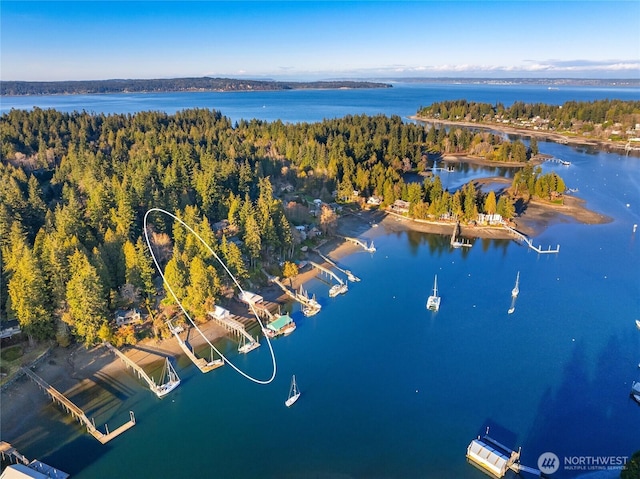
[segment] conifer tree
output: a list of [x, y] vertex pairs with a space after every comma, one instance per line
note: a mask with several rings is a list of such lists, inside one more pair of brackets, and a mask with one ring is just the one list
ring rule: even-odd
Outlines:
[[104, 287], [95, 268], [90, 263], [86, 255], [78, 250], [70, 257], [69, 266], [72, 274], [66, 286], [66, 301], [68, 305], [68, 313], [63, 318], [72, 328], [77, 336], [83, 339], [86, 345], [94, 344], [99, 338], [98, 334], [102, 325], [106, 322], [106, 302], [103, 296]]
[[19, 322], [21, 329], [29, 336], [30, 340], [37, 339], [43, 340], [54, 336], [54, 323], [48, 289], [44, 278], [41, 272], [42, 269], [32, 251], [28, 247], [23, 249], [21, 256], [15, 265], [15, 269], [12, 271], [8, 286], [11, 308]]

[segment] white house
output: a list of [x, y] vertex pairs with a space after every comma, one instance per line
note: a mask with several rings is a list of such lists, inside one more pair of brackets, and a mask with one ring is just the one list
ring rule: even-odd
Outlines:
[[136, 308], [128, 310], [116, 310], [115, 315], [116, 324], [118, 327], [130, 324], [137, 324], [141, 323], [141, 314]]
[[254, 304], [261, 303], [264, 299], [263, 297], [257, 294], [247, 291], [243, 291], [238, 295], [238, 299], [242, 302], [249, 305]]
[[226, 319], [230, 317], [230, 311], [220, 306], [216, 305], [214, 307], [214, 311], [209, 311], [208, 314], [214, 318], [217, 319]]

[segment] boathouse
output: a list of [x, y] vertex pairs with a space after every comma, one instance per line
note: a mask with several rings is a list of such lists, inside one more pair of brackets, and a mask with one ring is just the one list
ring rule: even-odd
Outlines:
[[294, 320], [287, 314], [286, 314], [279, 317], [275, 320], [267, 325], [266, 328], [276, 334], [274, 335], [282, 334], [284, 329]]
[[490, 473], [493, 476], [500, 478], [504, 476], [514, 463], [519, 460], [519, 453], [514, 451], [509, 451], [486, 436], [472, 440], [467, 449], [466, 457], [483, 470]]

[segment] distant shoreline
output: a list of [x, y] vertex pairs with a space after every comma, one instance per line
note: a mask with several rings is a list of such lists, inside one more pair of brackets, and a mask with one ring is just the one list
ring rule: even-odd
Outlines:
[[[481, 123], [461, 121], [441, 120], [437, 120], [414, 115], [407, 118], [412, 120], [430, 124], [440, 124], [450, 126], [454, 125], [467, 128], [474, 128], [497, 131], [509, 134], [516, 134], [522, 136], [534, 137], [540, 139], [575, 146], [586, 146], [608, 151], [624, 151], [627, 142], [598, 140], [584, 137], [575, 137], [556, 132], [535, 130], [529, 129], [490, 123]], [[500, 162], [495, 161], [489, 163], [493, 165], [504, 165]]]
[[378, 82], [364, 81], [348, 81], [344, 80], [297, 82], [290, 81], [250, 80], [203, 77], [197, 78], [110, 80], [64, 81], [39, 82], [25, 81], [0, 81], [0, 96], [32, 96], [65, 95], [112, 94], [178, 93], [191, 92], [238, 92], [261, 91], [279, 91], [309, 89], [349, 89], [392, 88], [391, 84]]

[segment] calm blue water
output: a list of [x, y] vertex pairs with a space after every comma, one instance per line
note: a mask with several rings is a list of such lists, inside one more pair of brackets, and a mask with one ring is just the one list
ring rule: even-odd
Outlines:
[[561, 104], [569, 100], [584, 101], [606, 99], [639, 100], [640, 88], [605, 88], [563, 87], [558, 90], [549, 90], [544, 86], [517, 85], [419, 84], [394, 83], [392, 88], [384, 89], [341, 90], [307, 90], [256, 92], [221, 92], [126, 94], [92, 95], [69, 95], [0, 97], [0, 113], [15, 109], [54, 108], [64, 112], [81, 111], [104, 113], [132, 113], [148, 110], [158, 110], [170, 113], [189, 108], [209, 108], [219, 110], [233, 121], [256, 118], [267, 121], [281, 120], [285, 122], [310, 122], [356, 114], [395, 114], [404, 117], [414, 115], [419, 108], [435, 101], [454, 99], [493, 103], [501, 102], [507, 106], [516, 101]]
[[[634, 236], [631, 225], [640, 223], [640, 159], [540, 142], [540, 151], [571, 161], [571, 168], [544, 164], [546, 170], [556, 170], [590, 207], [614, 219], [606, 225], [581, 225], [566, 217], [534, 240], [543, 246], [561, 244], [559, 255], [539, 255], [511, 241], [477, 240], [472, 249], [450, 250], [447, 237], [415, 233], [385, 233], [382, 227], [363, 231], [362, 237], [375, 240], [377, 253], [356, 252], [339, 260], [361, 278], [343, 297], [328, 298], [328, 285], [316, 279], [307, 285], [324, 306], [319, 315], [305, 319], [295, 305], [292, 314], [299, 327], [291, 336], [273, 341], [279, 369], [275, 382], [264, 387], [248, 382], [228, 367], [203, 375], [183, 359], [177, 365], [184, 383], [168, 397], [160, 401], [131, 376], [105, 386], [121, 403], [116, 407], [97, 404], [90, 414], [114, 427], [128, 420], [128, 409], [136, 411], [137, 426], [103, 447], [51, 405], [41, 412], [42, 428], [10, 442], [26, 455], [54, 464], [78, 478], [142, 477], [289, 478], [486, 478], [464, 460], [467, 444], [490, 425], [492, 436], [511, 447], [522, 447], [522, 463], [535, 467], [539, 455], [550, 450], [559, 456], [628, 456], [640, 447], [640, 407], [628, 396], [632, 380], [640, 380], [640, 334], [633, 321], [640, 316], [640, 230]], [[412, 114], [429, 96], [494, 101], [558, 101], [619, 96], [617, 91], [582, 89], [551, 91], [529, 87], [458, 86], [450, 87], [400, 86], [391, 90], [218, 94], [117, 95], [101, 97], [28, 98], [39, 105], [75, 109], [84, 100], [88, 111], [131, 111], [143, 108], [171, 111], [192, 106], [214, 107], [235, 119], [254, 116], [308, 121], [350, 113]], [[264, 379], [270, 375], [269, 349], [265, 346], [237, 360], [239, 365]], [[442, 303], [439, 313], [426, 312], [425, 304], [437, 272]], [[296, 374], [303, 396], [290, 410], [284, 406], [292, 373]], [[451, 186], [488, 173], [478, 169], [444, 174]], [[520, 274], [520, 292], [513, 315], [507, 314], [517, 270]], [[561, 469], [553, 477], [578, 477], [578, 473]], [[91, 398], [78, 398], [79, 405]]]

